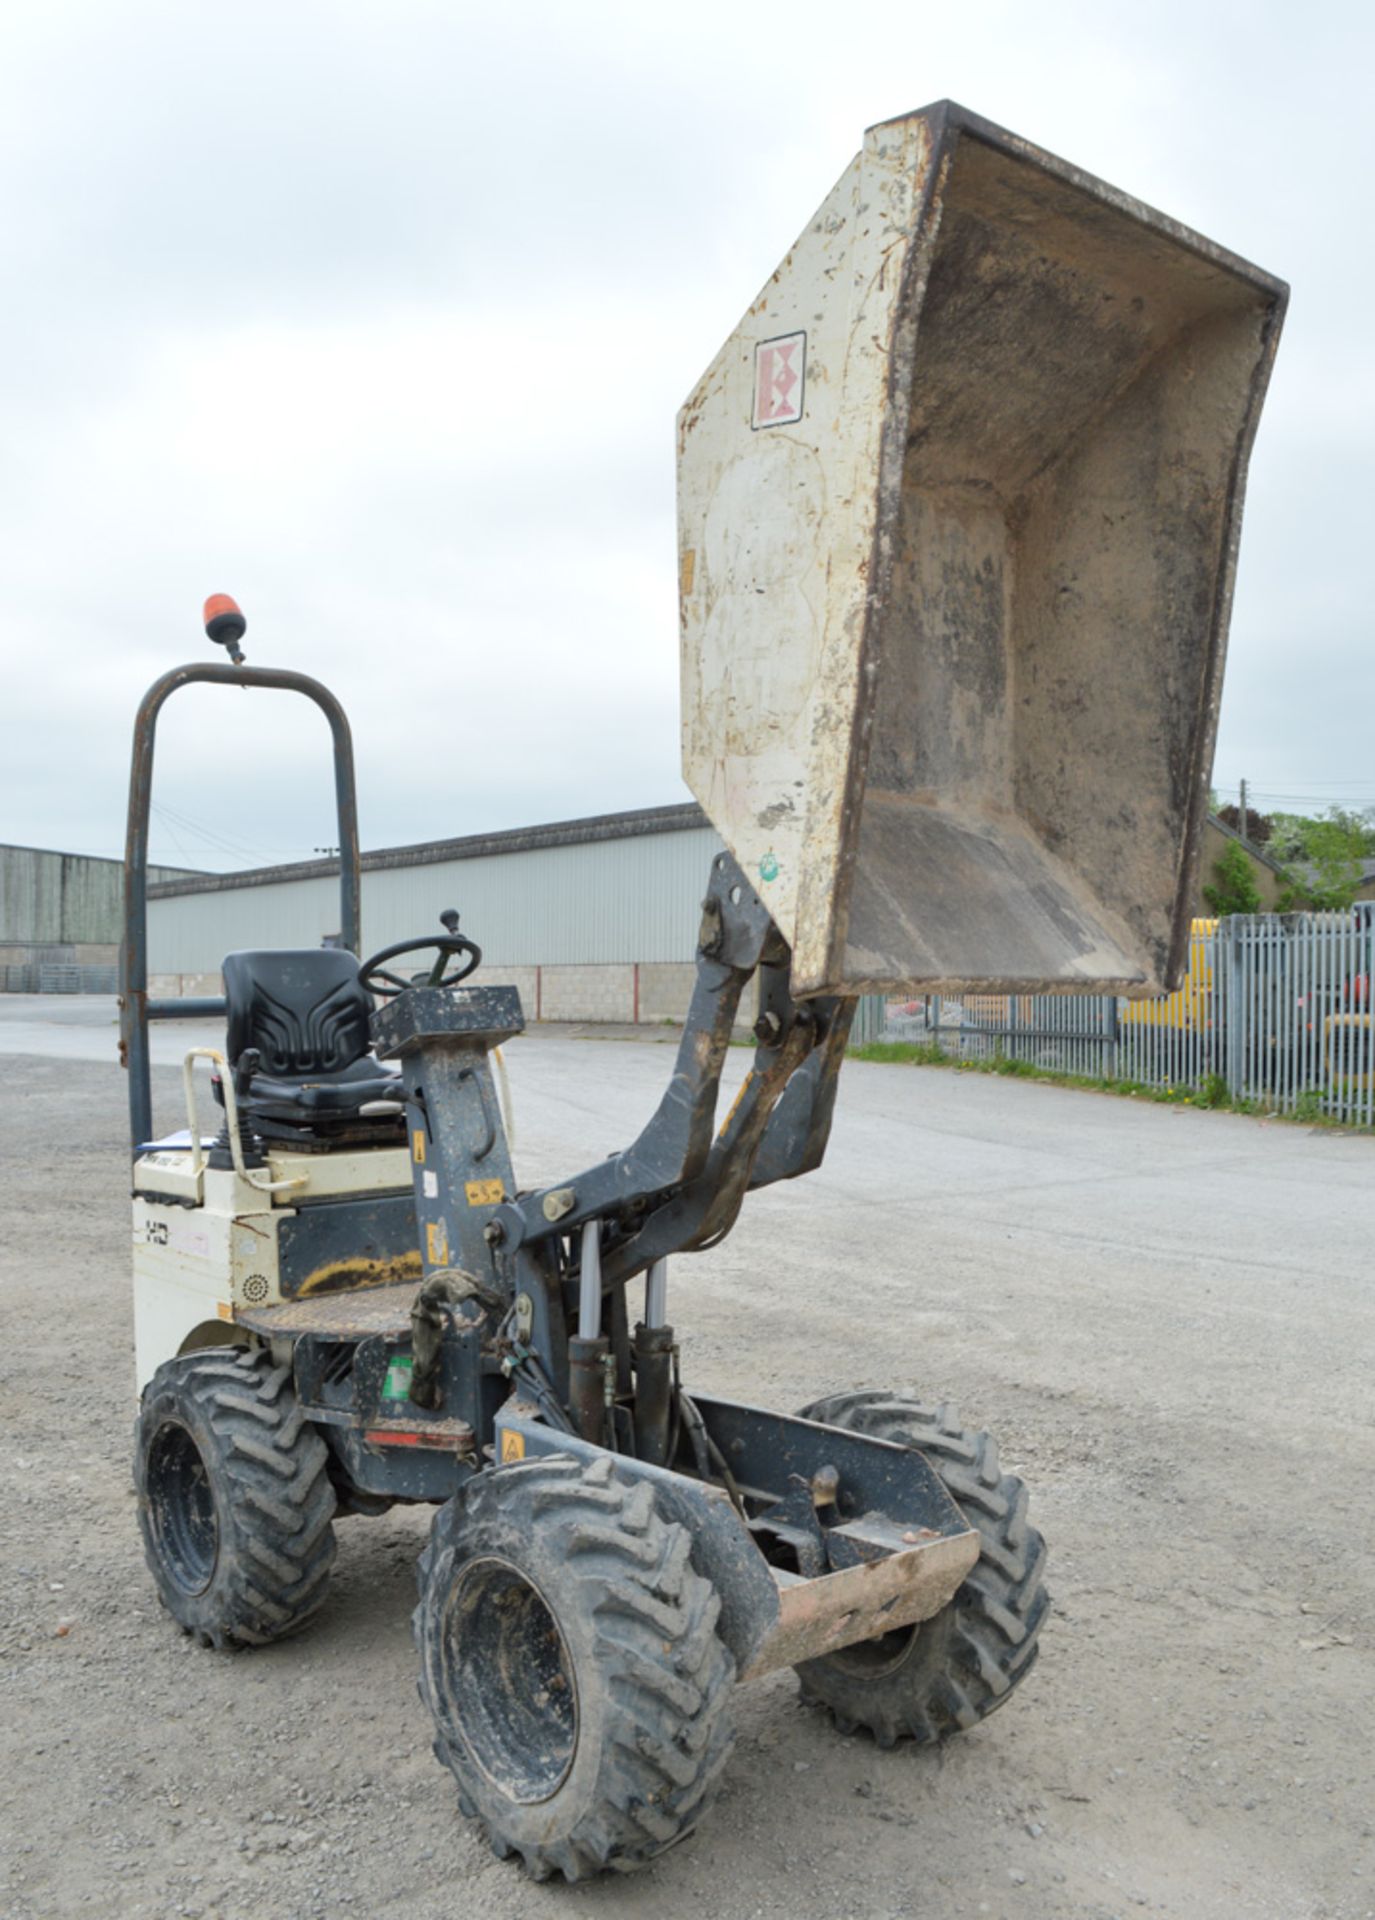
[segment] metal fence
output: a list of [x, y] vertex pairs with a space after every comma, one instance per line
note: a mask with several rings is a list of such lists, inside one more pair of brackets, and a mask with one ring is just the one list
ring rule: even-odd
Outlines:
[[69, 963], [33, 963], [0, 965], [0, 992], [12, 993], [111, 994], [118, 992], [118, 970], [116, 966]]
[[1363, 902], [1349, 912], [1243, 916], [1193, 923], [1186, 979], [1176, 994], [1142, 1001], [1095, 995], [869, 997], [859, 1006], [854, 1042], [892, 1041], [934, 1044], [953, 1058], [1023, 1060], [1042, 1070], [1250, 1100], [1267, 1109], [1325, 1116], [1375, 1127], [1375, 905]]

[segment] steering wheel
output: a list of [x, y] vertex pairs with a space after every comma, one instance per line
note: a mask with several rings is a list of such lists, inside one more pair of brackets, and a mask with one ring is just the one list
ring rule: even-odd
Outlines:
[[[470, 977], [482, 960], [481, 948], [464, 937], [455, 934], [397, 943], [381, 950], [359, 965], [358, 977], [364, 989], [383, 998], [390, 998], [414, 985], [449, 988]], [[407, 953], [424, 952], [434, 949], [436, 956], [428, 980], [421, 982], [402, 979], [385, 969], [383, 963]], [[460, 956], [460, 965], [451, 973], [444, 971], [453, 956]]]

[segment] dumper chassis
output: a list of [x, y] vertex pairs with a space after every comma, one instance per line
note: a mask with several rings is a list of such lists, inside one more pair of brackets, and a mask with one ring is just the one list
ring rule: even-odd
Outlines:
[[[495, 1850], [539, 1878], [642, 1866], [695, 1825], [731, 1752], [734, 1684], [792, 1664], [807, 1696], [882, 1743], [939, 1740], [991, 1713], [1030, 1672], [1046, 1607], [1041, 1541], [986, 1435], [963, 1433], [950, 1414], [887, 1394], [845, 1394], [791, 1416], [722, 1401], [683, 1383], [667, 1307], [667, 1259], [718, 1243], [752, 1190], [811, 1171], [823, 1159], [853, 1002], [791, 998], [788, 951], [755, 892], [728, 853], [713, 860], [704, 899], [693, 995], [667, 1092], [630, 1147], [552, 1186], [522, 1191], [512, 1172], [492, 1053], [524, 1026], [516, 991], [470, 980], [482, 956], [448, 913], [444, 933], [356, 962], [358, 886], [351, 744], [344, 714], [319, 683], [242, 664], [178, 668], [149, 690], [135, 727], [122, 1006], [131, 1099], [136, 1329], [142, 1393], [134, 1465], [145, 1553], [161, 1600], [181, 1628], [212, 1648], [258, 1647], [303, 1628], [326, 1600], [337, 1516], [426, 1501], [438, 1508], [419, 1574], [414, 1632], [436, 1751]], [[197, 682], [291, 689], [317, 702], [334, 729], [345, 948], [227, 955], [224, 1001], [157, 1001], [146, 990], [147, 826], [156, 715], [173, 690]], [[225, 1048], [191, 1050], [186, 1060], [187, 1128], [160, 1139], [152, 1130], [148, 1022], [224, 1013]], [[758, 983], [754, 1062], [723, 1124], [716, 1121], [721, 1069], [750, 983]], [[225, 1116], [217, 1137], [201, 1137], [192, 1074], [204, 1054]]]

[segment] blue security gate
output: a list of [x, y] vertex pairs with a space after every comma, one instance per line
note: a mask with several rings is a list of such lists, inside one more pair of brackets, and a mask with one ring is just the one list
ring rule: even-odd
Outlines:
[[868, 996], [862, 1001], [854, 1026], [854, 1043], [863, 1045], [873, 1041], [935, 1043], [952, 1056], [972, 1060], [1003, 1058], [1026, 1061], [1051, 1071], [1110, 1078], [1116, 1075], [1119, 1030], [1118, 1003], [1114, 997], [1073, 994], [1008, 996], [980, 994], [959, 998], [951, 996], [897, 997]]
[[1023, 1060], [1049, 1072], [1131, 1081], [1175, 1091], [1219, 1084], [1229, 1094], [1269, 1109], [1318, 1115], [1375, 1127], [1375, 901], [1341, 912], [1240, 916], [1194, 924], [1186, 981], [1176, 994], [1134, 1003], [1103, 995], [867, 997], [855, 1022], [855, 1042], [900, 1041], [934, 1043], [953, 1058]]

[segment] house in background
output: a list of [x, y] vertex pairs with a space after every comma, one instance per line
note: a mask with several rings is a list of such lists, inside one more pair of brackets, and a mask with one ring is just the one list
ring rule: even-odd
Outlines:
[[1261, 911], [1276, 911], [1278, 901], [1292, 888], [1292, 878], [1281, 864], [1254, 843], [1242, 840], [1239, 834], [1215, 815], [1210, 813], [1205, 824], [1198, 882], [1198, 894], [1194, 910], [1197, 917], [1210, 917], [1213, 911], [1203, 896], [1203, 889], [1215, 883], [1214, 868], [1231, 843], [1240, 843], [1247, 857], [1261, 902]]

